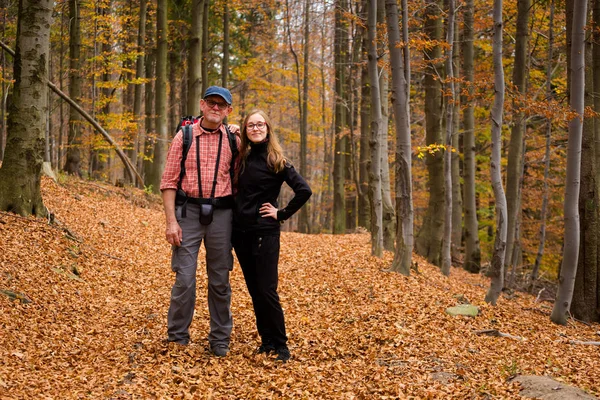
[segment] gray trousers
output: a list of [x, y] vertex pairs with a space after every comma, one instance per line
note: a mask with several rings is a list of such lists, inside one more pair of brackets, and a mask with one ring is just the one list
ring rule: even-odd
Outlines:
[[196, 275], [199, 249], [203, 239], [206, 252], [206, 268], [208, 280], [208, 304], [210, 316], [210, 331], [208, 338], [210, 345], [224, 344], [228, 345], [233, 325], [231, 310], [231, 288], [229, 280], [229, 274], [233, 267], [233, 260], [231, 240], [232, 222], [232, 209], [215, 209], [212, 224], [205, 226], [200, 224], [199, 219], [200, 205], [187, 204], [186, 218], [181, 218], [181, 207], [176, 207], [176, 216], [182, 230], [183, 239], [180, 247], [173, 247], [171, 265], [172, 269], [176, 274], [176, 279], [172, 288], [170, 304], [168, 315], [168, 340], [184, 344], [189, 342], [189, 328], [193, 319], [196, 297]]

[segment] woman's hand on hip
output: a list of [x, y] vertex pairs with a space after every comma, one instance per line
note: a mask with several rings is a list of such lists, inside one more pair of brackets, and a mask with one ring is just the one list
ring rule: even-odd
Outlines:
[[260, 209], [259, 210], [260, 213], [263, 218], [270, 217], [276, 220], [277, 220], [277, 215], [278, 209], [273, 206], [272, 204], [268, 203], [263, 203]]

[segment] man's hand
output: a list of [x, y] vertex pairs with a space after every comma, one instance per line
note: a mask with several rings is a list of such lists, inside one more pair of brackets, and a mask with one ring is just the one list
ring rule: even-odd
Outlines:
[[182, 231], [180, 226], [176, 218], [175, 211], [175, 207], [176, 189], [166, 189], [162, 191], [162, 196], [166, 219], [166, 239], [171, 245], [180, 246], [182, 239]]
[[272, 204], [268, 203], [263, 203], [260, 209], [259, 210], [260, 213], [263, 218], [270, 217], [276, 220], [277, 220], [277, 215], [278, 209], [273, 206]]
[[182, 231], [179, 224], [175, 221], [176, 222], [167, 223], [166, 232], [166, 239], [170, 244], [178, 247], [181, 245], [182, 237]]

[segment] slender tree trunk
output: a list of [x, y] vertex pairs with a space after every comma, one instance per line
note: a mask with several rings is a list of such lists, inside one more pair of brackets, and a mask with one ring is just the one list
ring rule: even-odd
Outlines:
[[[580, 243], [578, 263], [571, 307], [571, 313], [576, 319], [588, 322], [600, 322], [599, 274], [598, 261], [599, 256], [598, 229], [598, 213], [599, 209], [597, 188], [598, 166], [597, 141], [600, 136], [600, 122], [597, 117], [584, 118], [581, 159], [581, 186], [579, 202], [580, 226]], [[587, 35], [586, 46], [586, 64], [585, 87], [594, 89], [585, 91], [585, 106], [593, 109], [598, 113], [600, 101], [594, 94], [600, 90], [600, 72], [595, 69], [600, 67], [599, 32], [600, 2], [596, 0], [593, 4], [593, 15], [592, 22], [594, 26], [592, 33]]]
[[474, 0], [466, 0], [464, 12], [463, 65], [466, 97], [461, 101], [465, 104], [463, 116], [463, 124], [464, 128], [463, 141], [464, 165], [464, 204], [465, 226], [465, 254], [464, 267], [468, 272], [477, 273], [481, 270], [481, 253], [479, 237], [475, 183], [476, 162], [475, 157], [474, 108], [475, 110], [474, 99], [474, 20], [473, 16], [474, 10]]
[[[371, 206], [368, 194], [368, 176], [370, 155], [369, 140], [370, 133], [369, 129], [370, 125], [370, 87], [368, 83], [368, 64], [363, 62], [361, 65], [361, 93], [360, 116], [360, 144], [359, 167], [360, 196], [358, 203], [358, 225], [370, 229], [371, 223]], [[367, 59], [368, 53], [368, 38], [363, 34], [361, 46], [362, 60]]]
[[[6, 124], [5, 120], [6, 116], [6, 102], [8, 91], [6, 83], [6, 57], [4, 52], [0, 52], [0, 66], [2, 70], [2, 74], [0, 86], [0, 164], [3, 160], [6, 143]], [[4, 40], [6, 33], [7, 9], [6, 0], [0, 1], [2, 13], [2, 40]]]
[[513, 260], [513, 251], [520, 239], [516, 234], [520, 207], [522, 174], [523, 170], [522, 163], [524, 148], [525, 116], [523, 110], [525, 106], [524, 97], [527, 92], [528, 71], [527, 66], [529, 30], [529, 12], [531, 5], [531, 0], [517, 0], [516, 38], [513, 73], [513, 83], [517, 91], [516, 95], [513, 99], [514, 121], [512, 126], [508, 154], [506, 191], [507, 207], [507, 238], [505, 264], [505, 271], [508, 272]]
[[[138, 166], [138, 156], [143, 156], [143, 145], [145, 138], [143, 126], [144, 115], [142, 113], [143, 96], [145, 84], [137, 83], [134, 89], [134, 98], [133, 113], [137, 126], [137, 133], [133, 142], [133, 148], [130, 154], [130, 158], [134, 166]], [[147, 0], [140, 0], [140, 8], [138, 32], [137, 45], [137, 50], [139, 54], [136, 60], [136, 80], [142, 80], [146, 78], [144, 65], [145, 61], [145, 46], [146, 24]]]
[[[408, 21], [407, 0], [402, 0], [403, 14], [402, 24], [404, 33], [401, 41], [398, 25], [398, 8], [396, 0], [386, 0], [385, 3], [392, 78], [391, 100], [394, 114], [396, 134], [396, 158], [395, 167], [396, 215], [397, 220], [396, 241], [396, 246], [391, 270], [409, 276], [411, 263], [413, 246], [413, 213], [412, 200], [411, 145], [409, 100], [410, 72], [410, 66], [405, 63], [409, 60]], [[403, 47], [398, 46], [403, 42]]]
[[230, 13], [227, 0], [224, 3], [223, 28], [223, 55], [222, 60], [221, 83], [221, 87], [227, 87], [228, 83], [229, 65], [229, 54], [230, 38], [229, 27]]
[[17, 44], [14, 59], [14, 80], [13, 95], [8, 116], [8, 134], [6, 148], [6, 156], [0, 169], [0, 210], [12, 212], [23, 216], [32, 215], [43, 217], [47, 214], [41, 195], [41, 171], [45, 144], [44, 133], [47, 127], [48, 89], [48, 61], [50, 57], [50, 28], [52, 24], [53, 3], [48, 0], [20, 0], [18, 9]]
[[157, 17], [157, 40], [156, 73], [155, 96], [155, 111], [156, 141], [154, 149], [153, 165], [151, 169], [150, 174], [146, 176], [146, 181], [148, 185], [152, 185], [152, 190], [157, 193], [159, 189], [161, 176], [163, 170], [166, 162], [167, 143], [168, 139], [167, 124], [167, 62], [168, 58], [167, 31], [167, 0], [158, 0]]
[[[533, 268], [531, 274], [529, 290], [532, 291], [534, 285], [538, 278], [539, 269], [544, 251], [546, 236], [546, 221], [548, 212], [549, 194], [548, 182], [550, 165], [552, 129], [552, 122], [550, 118], [547, 118], [546, 125], [546, 137], [544, 163], [544, 169], [543, 188], [540, 227], [540, 240]], [[553, 31], [554, 27], [554, 15], [555, 5], [554, 0], [551, 0], [550, 6], [548, 42], [548, 51], [546, 73], [546, 97], [549, 101], [553, 101], [552, 80], [553, 58], [554, 35]]]
[[[452, 151], [451, 155], [452, 173], [452, 222], [451, 245], [451, 253], [452, 259], [461, 259], [463, 223], [463, 203], [460, 159], [460, 155], [459, 151], [460, 147], [460, 98], [459, 94], [461, 91], [459, 80], [454, 79], [454, 108], [453, 122], [454, 128], [452, 136]], [[456, 44], [461, 43], [459, 31], [459, 22], [455, 14], [453, 57], [453, 77], [460, 77], [460, 47]]]
[[345, 101], [347, 97], [345, 82], [348, 77], [346, 72], [347, 68], [346, 63], [348, 51], [348, 28], [343, 11], [347, 9], [347, 5], [346, 0], [335, 0], [335, 28], [334, 47], [335, 69], [335, 122], [333, 186], [333, 193], [334, 197], [333, 208], [333, 234], [345, 233], [346, 227], [345, 170], [346, 172], [346, 157], [344, 153], [346, 151], [348, 138], [345, 129], [347, 125], [347, 113]]
[[[424, 31], [429, 39], [437, 43], [428, 51], [424, 51], [424, 56], [427, 66], [423, 81], [425, 93], [426, 145], [439, 145], [444, 143], [444, 137], [442, 131], [443, 98], [442, 94], [443, 64], [438, 61], [442, 59], [442, 50], [440, 44], [443, 40], [443, 24], [441, 12], [443, 5], [443, 1], [433, 0], [428, 2], [425, 14]], [[443, 154], [437, 151], [434, 155], [426, 154], [426, 160], [428, 175], [428, 184], [429, 198], [427, 210], [421, 227], [416, 238], [416, 251], [430, 262], [441, 267], [441, 257], [444, 219], [445, 211], [444, 201], [445, 197], [443, 167]]]
[[[81, 55], [80, 5], [80, 0], [69, 0], [70, 19], [69, 40], [69, 97], [75, 101], [79, 101], [82, 94]], [[64, 169], [66, 173], [81, 176], [81, 134], [82, 122], [79, 113], [71, 107], [69, 117], [69, 129], [66, 159]]]
[[490, 270], [488, 274], [492, 280], [484, 301], [495, 305], [499, 297], [504, 284], [504, 263], [507, 231], [506, 222], [506, 197], [502, 186], [501, 165], [501, 135], [503, 120], [504, 93], [505, 89], [504, 72], [502, 63], [503, 35], [502, 0], [494, 0], [493, 17], [493, 51], [494, 73], [494, 102], [491, 114], [492, 149], [490, 170], [492, 187], [496, 204], [496, 232]]
[[373, 209], [371, 216], [372, 220], [371, 241], [372, 254], [378, 257], [382, 257], [383, 253], [383, 226], [382, 216], [383, 210], [382, 206], [380, 141], [382, 140], [381, 129], [381, 123], [382, 119], [381, 110], [381, 103], [379, 87], [379, 74], [377, 64], [377, 47], [376, 43], [377, 25], [377, 0], [368, 0], [368, 33], [369, 49], [368, 58], [369, 80], [371, 88], [371, 137], [370, 141], [371, 157], [371, 162], [369, 178], [369, 187], [370, 199]]
[[454, 114], [454, 103], [455, 93], [454, 88], [453, 59], [454, 37], [454, 0], [448, 0], [447, 27], [447, 40], [448, 48], [446, 58], [446, 78], [447, 86], [450, 97], [446, 102], [446, 134], [445, 141], [446, 149], [444, 153], [445, 210], [444, 227], [444, 235], [442, 249], [442, 261], [441, 270], [444, 275], [448, 276], [450, 273], [451, 262], [452, 232], [452, 210], [453, 205], [452, 194], [452, 153], [450, 149], [452, 145], [452, 141], [454, 124], [453, 120]]
[[561, 266], [557, 296], [551, 316], [551, 320], [555, 323], [565, 325], [567, 321], [567, 314], [570, 308], [573, 295], [578, 259], [580, 225], [578, 207], [580, 183], [582, 132], [584, 105], [585, 75], [585, 29], [587, 13], [587, 0], [574, 0], [571, 47], [571, 53], [569, 69], [571, 77], [570, 94], [570, 101], [571, 109], [577, 113], [578, 117], [572, 119], [569, 123], [565, 193], [564, 198], [564, 219], [565, 223], [564, 234], [563, 259]]
[[[381, 139], [380, 143], [381, 165], [382, 206], [383, 231], [383, 239], [384, 249], [390, 251], [394, 251], [394, 246], [396, 230], [396, 219], [394, 205], [392, 201], [391, 189], [389, 157], [389, 146], [393, 141], [390, 142], [389, 127], [389, 106], [388, 102], [389, 84], [389, 78], [387, 68], [383, 68], [380, 74], [380, 99], [382, 108]], [[382, 25], [386, 23], [385, 12], [385, 0], [378, 0], [378, 12], [377, 23]], [[380, 59], [385, 64], [389, 63], [387, 54], [384, 43], [378, 43], [378, 53], [383, 55]]]
[[210, 5], [210, 0], [204, 0], [203, 3], [204, 7], [202, 15], [202, 60], [201, 64], [202, 78], [201, 77], [202, 88], [201, 93], [204, 93], [208, 87], [208, 70], [209, 48], [209, 22], [208, 24]]
[[197, 116], [200, 112], [200, 101], [202, 94], [202, 50], [203, 20], [204, 4], [205, 0], [192, 0], [192, 22], [189, 42], [188, 65], [188, 91], [186, 115], [192, 115]]

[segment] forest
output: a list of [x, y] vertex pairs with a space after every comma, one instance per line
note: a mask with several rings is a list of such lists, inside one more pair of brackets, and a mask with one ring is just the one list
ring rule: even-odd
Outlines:
[[385, 250], [395, 253], [389, 268], [407, 276], [414, 264], [413, 251], [448, 275], [452, 266], [492, 277], [486, 301], [494, 305], [502, 292], [518, 289], [537, 293], [542, 282], [559, 283], [552, 321], [565, 325], [568, 317], [588, 322], [600, 322], [598, 215], [599, 161], [596, 87], [600, 87], [599, 2], [583, 0], [487, 0], [349, 1], [94, 0], [22, 1], [1, 0], [0, 107], [0, 209], [23, 215], [47, 216], [40, 189], [41, 167], [59, 173], [157, 192], [169, 143], [182, 116], [198, 114], [200, 94], [213, 83], [231, 89], [234, 107], [228, 123], [240, 124], [247, 112], [258, 107], [271, 115], [287, 157], [309, 181], [315, 195], [285, 229], [309, 234], [370, 232], [372, 254], [381, 258]]
[[[54, 398], [359, 399], [413, 398], [448, 399], [594, 398], [600, 394], [600, 271], [599, 267], [600, 129], [600, 0], [230, 0], [0, 0], [0, 399]], [[228, 356], [215, 358], [202, 335], [209, 330], [206, 270], [198, 269], [197, 302], [188, 346], [170, 343], [165, 337], [172, 271], [168, 266], [172, 248], [164, 238], [165, 218], [159, 187], [168, 149], [182, 117], [199, 115], [202, 95], [211, 84], [229, 88], [234, 98], [227, 123], [239, 125], [256, 108], [269, 114], [287, 159], [310, 184], [313, 195], [300, 212], [282, 226], [279, 288], [289, 333], [290, 360], [286, 364], [257, 351], [254, 309], [237, 259], [231, 272], [233, 331]]]

